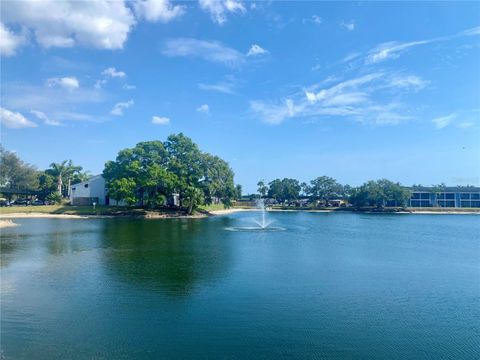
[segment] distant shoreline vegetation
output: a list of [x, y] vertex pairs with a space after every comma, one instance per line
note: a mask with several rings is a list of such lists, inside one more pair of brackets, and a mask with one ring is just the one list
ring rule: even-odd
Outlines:
[[[170, 135], [166, 141], [154, 141], [140, 142], [134, 147], [120, 150], [115, 160], [106, 162], [103, 174], [111, 203], [129, 208], [158, 209], [181, 211], [191, 214], [201, 207], [220, 206], [227, 208], [233, 206], [255, 206], [254, 202], [261, 198], [270, 206], [294, 208], [319, 209], [330, 207], [364, 209], [378, 211], [387, 207], [402, 209], [408, 206], [412, 190], [420, 190], [429, 196], [432, 207], [439, 206], [448, 207], [449, 202], [440, 196], [447, 188], [445, 184], [435, 185], [427, 188], [417, 184], [409, 188], [386, 179], [372, 180], [357, 187], [341, 184], [333, 178], [326, 176], [320, 176], [307, 183], [302, 183], [292, 178], [275, 179], [267, 184], [264, 180], [258, 181], [256, 194], [242, 196], [242, 186], [234, 183], [234, 173], [227, 162], [219, 157], [202, 151], [190, 138], [181, 133]], [[71, 186], [89, 179], [91, 175], [80, 166], [74, 165], [71, 160], [51, 164], [49, 169], [38, 171], [35, 167], [24, 162], [14, 153], [0, 147], [0, 193], [2, 197], [0, 205], [25, 205], [29, 202], [36, 205], [66, 203], [66, 199], [70, 194]], [[469, 186], [459, 187], [467, 192], [473, 189], [480, 194], [479, 188]], [[469, 200], [477, 206], [478, 200]]]

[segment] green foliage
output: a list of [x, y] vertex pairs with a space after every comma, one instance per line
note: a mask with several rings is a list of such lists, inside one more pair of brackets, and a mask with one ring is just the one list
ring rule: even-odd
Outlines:
[[0, 186], [12, 189], [29, 190], [35, 190], [38, 186], [38, 181], [37, 170], [32, 166], [24, 162], [14, 153], [6, 150], [0, 146]]
[[353, 190], [353, 193], [349, 200], [351, 204], [358, 207], [369, 206], [383, 207], [387, 205], [387, 202], [392, 202], [397, 206], [406, 206], [408, 200], [410, 196], [410, 192], [406, 188], [402, 187], [399, 183], [395, 183], [385, 179], [383, 179], [376, 181], [370, 181]]
[[242, 186], [239, 184], [238, 183], [235, 187], [235, 200], [241, 200], [242, 196]]
[[301, 187], [298, 180], [285, 178], [281, 180], [280, 179], [276, 179], [269, 183], [268, 196], [275, 199], [280, 202], [289, 201], [294, 200], [298, 198], [300, 193]]
[[45, 172], [38, 172], [38, 179], [39, 187], [38, 198], [41, 200], [46, 200], [47, 196], [56, 191], [57, 187], [57, 183], [54, 177], [51, 175]]
[[59, 204], [60, 204], [62, 200], [62, 196], [57, 192], [53, 192], [46, 196], [45, 200], [49, 201], [50, 203]]
[[131, 204], [137, 203], [144, 206], [152, 207], [163, 206], [174, 192], [179, 194], [181, 206], [190, 213], [203, 204], [210, 204], [217, 200], [221, 201], [225, 206], [230, 206], [231, 202], [235, 197], [234, 174], [227, 162], [216, 156], [201, 152], [197, 145], [189, 138], [181, 133], [170, 135], [164, 143], [157, 141], [141, 142], [133, 148], [121, 150], [115, 161], [107, 162], [103, 173], [109, 190], [109, 196], [114, 200], [120, 195], [124, 196], [127, 192], [121, 193], [115, 192], [121, 185], [126, 187], [126, 183], [114, 183], [114, 181], [123, 179], [128, 180], [128, 196]]
[[268, 185], [265, 184], [264, 180], [262, 180], [257, 183], [257, 190], [261, 197], [266, 197], [266, 196], [268, 192]]
[[129, 178], [121, 178], [119, 179], [114, 179], [109, 182], [109, 196], [113, 199], [126, 202], [129, 205], [134, 205], [137, 201], [135, 194], [136, 183], [133, 179]]
[[62, 196], [66, 196], [68, 193], [68, 189], [73, 180], [77, 177], [81, 177], [82, 166], [75, 166], [71, 160], [65, 160], [60, 163], [51, 163], [49, 168], [45, 172], [55, 178], [57, 182], [57, 192]]
[[187, 212], [188, 214], [192, 214], [194, 210], [195, 210], [201, 205], [204, 203], [204, 194], [200, 188], [196, 188], [192, 186], [188, 186], [185, 190], [183, 195], [182, 204], [187, 208]]
[[326, 203], [330, 200], [341, 198], [343, 193], [343, 186], [334, 179], [330, 177], [326, 176], [321, 176], [311, 181], [309, 186], [306, 187], [306, 194], [312, 198], [320, 201]]

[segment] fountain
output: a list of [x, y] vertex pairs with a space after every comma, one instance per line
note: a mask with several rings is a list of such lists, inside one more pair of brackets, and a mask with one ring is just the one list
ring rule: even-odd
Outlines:
[[254, 220], [260, 227], [262, 229], [266, 229], [271, 222], [266, 220], [266, 214], [265, 203], [263, 199], [258, 199], [256, 203], [257, 208], [261, 210], [261, 220]]
[[224, 229], [231, 231], [235, 231], [266, 232], [270, 232], [283, 231], [287, 229], [280, 227], [269, 226], [273, 221], [267, 219], [267, 211], [265, 205], [264, 199], [258, 199], [256, 202], [256, 207], [261, 211], [261, 215], [260, 219], [253, 219], [253, 221], [259, 226], [228, 227]]

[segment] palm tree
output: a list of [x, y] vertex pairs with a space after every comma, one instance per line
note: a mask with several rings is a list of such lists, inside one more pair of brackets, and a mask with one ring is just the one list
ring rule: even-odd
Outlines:
[[72, 160], [65, 160], [60, 163], [50, 163], [50, 169], [47, 170], [48, 173], [56, 178], [57, 178], [57, 192], [62, 195], [63, 182], [64, 178], [68, 180], [68, 189], [70, 186], [71, 180], [74, 174], [80, 172], [83, 168], [80, 166], [74, 166]]

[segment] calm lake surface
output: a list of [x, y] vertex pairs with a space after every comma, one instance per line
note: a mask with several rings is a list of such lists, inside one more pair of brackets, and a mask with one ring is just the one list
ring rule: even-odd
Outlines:
[[306, 213], [268, 213], [273, 225], [286, 230], [273, 232], [231, 231], [231, 227], [252, 226], [257, 213], [249, 212], [203, 219], [136, 220], [122, 219], [65, 220], [61, 219], [18, 219], [19, 227], [3, 229], [1, 239], [1, 352], [6, 359], [283, 359], [480, 359], [480, 217], [473, 215], [397, 215]]

